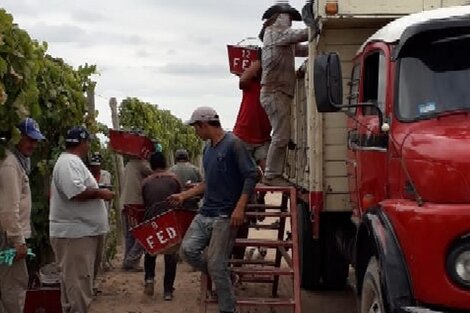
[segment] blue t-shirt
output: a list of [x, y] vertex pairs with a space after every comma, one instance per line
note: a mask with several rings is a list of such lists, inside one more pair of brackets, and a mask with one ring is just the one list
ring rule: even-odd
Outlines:
[[240, 140], [230, 132], [227, 132], [221, 141], [214, 146], [210, 143], [205, 146], [203, 159], [203, 163], [205, 174], [205, 183], [206, 185], [203, 205], [200, 210], [200, 214], [204, 216], [211, 217], [225, 215], [230, 216], [236, 205], [242, 193], [251, 195], [255, 187], [257, 174], [255, 162]]

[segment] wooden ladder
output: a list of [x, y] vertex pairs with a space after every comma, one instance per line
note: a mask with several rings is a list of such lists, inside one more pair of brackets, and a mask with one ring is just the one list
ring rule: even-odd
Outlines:
[[[273, 224], [263, 224], [256, 222], [248, 226], [257, 230], [266, 229], [277, 231], [277, 238], [257, 238], [237, 239], [234, 246], [249, 247], [264, 247], [268, 249], [275, 249], [274, 260], [269, 260], [267, 255], [265, 260], [230, 259], [231, 271], [239, 276], [240, 282], [253, 283], [263, 283], [272, 284], [271, 294], [263, 298], [254, 297], [246, 298], [237, 297], [237, 307], [244, 306], [251, 306], [290, 307], [294, 313], [301, 313], [300, 267], [299, 260], [296, 191], [295, 187], [273, 187], [262, 185], [258, 185], [255, 193], [282, 193], [281, 205], [249, 204], [246, 213], [246, 217], [254, 219], [269, 217], [279, 218], [279, 223]], [[208, 305], [218, 303], [211, 296], [211, 281], [206, 275], [201, 274], [201, 296], [199, 313], [206, 313]], [[287, 276], [291, 278], [292, 284], [292, 297], [278, 297], [279, 281], [281, 276]], [[291, 239], [285, 240], [286, 219], [290, 219], [291, 231]]]

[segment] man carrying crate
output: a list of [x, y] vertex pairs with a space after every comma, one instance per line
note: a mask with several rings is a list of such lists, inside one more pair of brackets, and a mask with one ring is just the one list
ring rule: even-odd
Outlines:
[[[161, 152], [154, 152], [150, 158], [150, 165], [153, 173], [142, 182], [142, 195], [146, 211], [146, 218], [148, 219], [164, 213], [169, 209], [169, 204], [166, 200], [170, 195], [180, 193], [182, 188], [179, 181], [175, 174], [167, 171], [167, 165], [165, 155]], [[177, 255], [175, 251], [174, 253], [164, 254], [165, 271], [163, 283], [164, 291], [164, 300], [169, 301], [173, 299], [174, 283], [176, 274], [177, 262]], [[156, 255], [151, 255], [146, 253], [144, 259], [145, 281], [145, 286], [144, 293], [149, 296], [153, 296], [154, 292], [154, 286], [156, 259]]]
[[[223, 313], [235, 312], [236, 303], [228, 266], [228, 258], [234, 244], [237, 228], [244, 223], [245, 208], [255, 187], [257, 175], [256, 167], [252, 158], [240, 140], [230, 132], [225, 132], [221, 126], [219, 116], [213, 108], [207, 107], [200, 107], [194, 111], [188, 123], [194, 127], [197, 134], [201, 139], [209, 141], [204, 150], [203, 162], [205, 179], [193, 188], [169, 197], [172, 202], [180, 204], [185, 200], [204, 193], [204, 201], [203, 205], [191, 224], [183, 240], [181, 247], [181, 255], [189, 264], [210, 275], [215, 285], [217, 293], [219, 310]], [[207, 247], [207, 254], [202, 253]]]

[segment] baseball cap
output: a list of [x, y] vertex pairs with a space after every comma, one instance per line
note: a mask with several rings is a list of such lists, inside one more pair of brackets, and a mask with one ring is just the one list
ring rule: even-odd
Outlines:
[[185, 149], [177, 149], [175, 153], [175, 159], [178, 160], [185, 160], [189, 159], [189, 155], [187, 150]]
[[21, 132], [22, 134], [27, 136], [32, 139], [37, 140], [45, 140], [44, 136], [40, 131], [38, 123], [33, 119], [28, 117], [23, 120], [17, 127]]
[[102, 159], [101, 155], [97, 152], [98, 153], [93, 154], [90, 159], [89, 164], [89, 165], [93, 166], [97, 166], [101, 165], [101, 159]]
[[85, 127], [79, 126], [75, 126], [68, 130], [65, 140], [65, 142], [70, 143], [78, 143], [91, 140], [91, 136], [90, 134]]
[[219, 116], [215, 110], [213, 108], [209, 107], [198, 107], [192, 114], [190, 120], [186, 122], [186, 124], [191, 125], [196, 124], [194, 123], [199, 122], [220, 121]]

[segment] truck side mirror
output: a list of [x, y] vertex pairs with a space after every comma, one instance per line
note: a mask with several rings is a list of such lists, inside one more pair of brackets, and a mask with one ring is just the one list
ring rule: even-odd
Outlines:
[[341, 65], [339, 55], [336, 53], [330, 53], [328, 54], [320, 55], [315, 58], [314, 65], [314, 75], [315, 97], [318, 112], [336, 112], [340, 110], [343, 101]]

